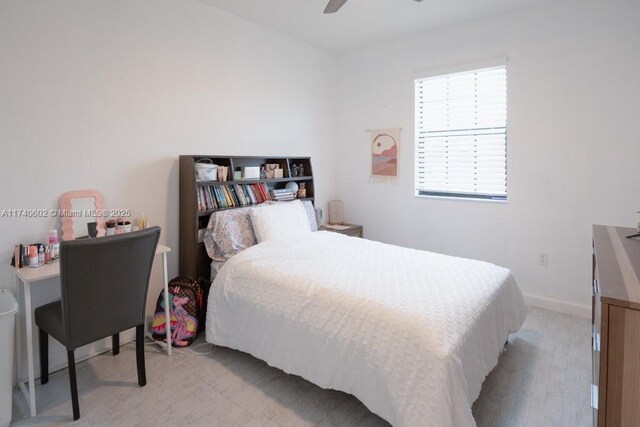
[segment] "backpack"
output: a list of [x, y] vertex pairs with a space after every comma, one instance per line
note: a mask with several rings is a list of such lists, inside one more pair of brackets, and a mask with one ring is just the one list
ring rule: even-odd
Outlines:
[[[203, 293], [201, 288], [198, 283], [188, 276], [178, 276], [170, 281], [168, 285], [169, 291], [169, 298], [171, 337], [172, 346], [179, 347], [184, 347], [188, 346], [195, 340], [199, 325], [202, 321], [204, 312], [203, 307]], [[162, 290], [158, 298], [152, 325], [152, 337], [157, 340], [166, 341], [166, 316], [164, 306], [164, 290]]]

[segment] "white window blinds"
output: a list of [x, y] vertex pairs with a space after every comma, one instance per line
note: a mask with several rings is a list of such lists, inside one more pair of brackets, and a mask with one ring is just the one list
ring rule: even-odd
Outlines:
[[416, 162], [415, 177], [416, 195], [429, 195], [485, 199], [506, 200], [507, 190], [506, 159], [506, 137], [507, 95], [506, 66], [494, 67], [415, 80], [416, 118]]

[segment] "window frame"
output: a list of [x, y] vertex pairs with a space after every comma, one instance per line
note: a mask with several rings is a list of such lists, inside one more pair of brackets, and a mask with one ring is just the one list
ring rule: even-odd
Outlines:
[[[451, 67], [442, 67], [426, 70], [422, 70], [414, 72], [413, 86], [414, 98], [414, 123], [415, 127], [414, 142], [414, 197], [427, 199], [432, 198], [436, 199], [489, 202], [507, 203], [508, 199], [508, 118], [509, 92], [508, 88], [509, 84], [509, 71], [508, 60], [504, 57], [499, 57], [473, 63], [461, 64]], [[467, 192], [462, 191], [458, 192], [451, 192], [427, 190], [421, 190], [417, 188], [418, 170], [420, 163], [418, 159], [419, 130], [418, 109], [418, 102], [416, 94], [418, 81], [438, 77], [442, 77], [453, 74], [477, 72], [484, 69], [504, 67], [506, 74], [505, 86], [506, 96], [505, 139], [505, 195], [491, 195]]]

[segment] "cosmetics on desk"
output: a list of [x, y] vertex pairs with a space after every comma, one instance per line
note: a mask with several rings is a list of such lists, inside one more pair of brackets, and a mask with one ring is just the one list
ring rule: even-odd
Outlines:
[[122, 218], [117, 218], [117, 223], [116, 234], [122, 234], [127, 233], [132, 231], [132, 225], [130, 221]]
[[22, 268], [26, 267], [35, 268], [57, 261], [59, 257], [59, 244], [56, 230], [51, 230], [49, 234], [49, 243], [34, 243], [26, 245], [22, 244], [15, 245], [14, 256], [11, 262], [11, 265], [17, 268]]
[[28, 266], [29, 262], [29, 256], [28, 252], [29, 250], [28, 246], [23, 246], [21, 243], [22, 255], [21, 266]]
[[19, 244], [22, 248], [22, 258], [20, 267], [25, 267], [36, 268], [46, 264], [49, 264], [58, 260], [53, 258], [54, 245], [50, 244], [35, 243], [33, 244], [24, 246]]
[[105, 223], [107, 236], [118, 234], [128, 233], [132, 231], [137, 231], [145, 228], [147, 224], [146, 217], [144, 213], [140, 218], [134, 221], [135, 225], [129, 220], [122, 218], [110, 219]]
[[115, 219], [109, 219], [106, 223], [106, 236], [115, 235], [116, 233], [116, 228], [117, 224]]
[[49, 235], [48, 239], [49, 243], [49, 248], [51, 252], [51, 259], [53, 260], [57, 260], [59, 256], [59, 241], [57, 231], [56, 229], [53, 229], [49, 231]]
[[40, 266], [38, 255], [38, 249], [37, 245], [30, 245], [28, 248], [28, 266], [32, 268], [35, 268]]
[[98, 233], [97, 226], [98, 225], [97, 222], [90, 222], [88, 223], [87, 224], [87, 229], [89, 238], [96, 238]]

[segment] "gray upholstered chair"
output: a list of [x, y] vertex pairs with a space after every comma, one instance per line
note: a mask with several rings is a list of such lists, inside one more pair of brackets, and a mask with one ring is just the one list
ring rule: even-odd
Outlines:
[[74, 420], [79, 419], [79, 407], [75, 366], [74, 349], [109, 336], [113, 337], [113, 355], [119, 354], [119, 333], [136, 326], [136, 355], [139, 386], [144, 386], [146, 382], [144, 355], [144, 331], [145, 309], [149, 280], [154, 256], [160, 234], [160, 227], [152, 227], [144, 230], [115, 236], [62, 242], [60, 248], [61, 300], [38, 307], [35, 311], [35, 322], [39, 329], [41, 384], [48, 383], [48, 334], [66, 347], [67, 351]]

